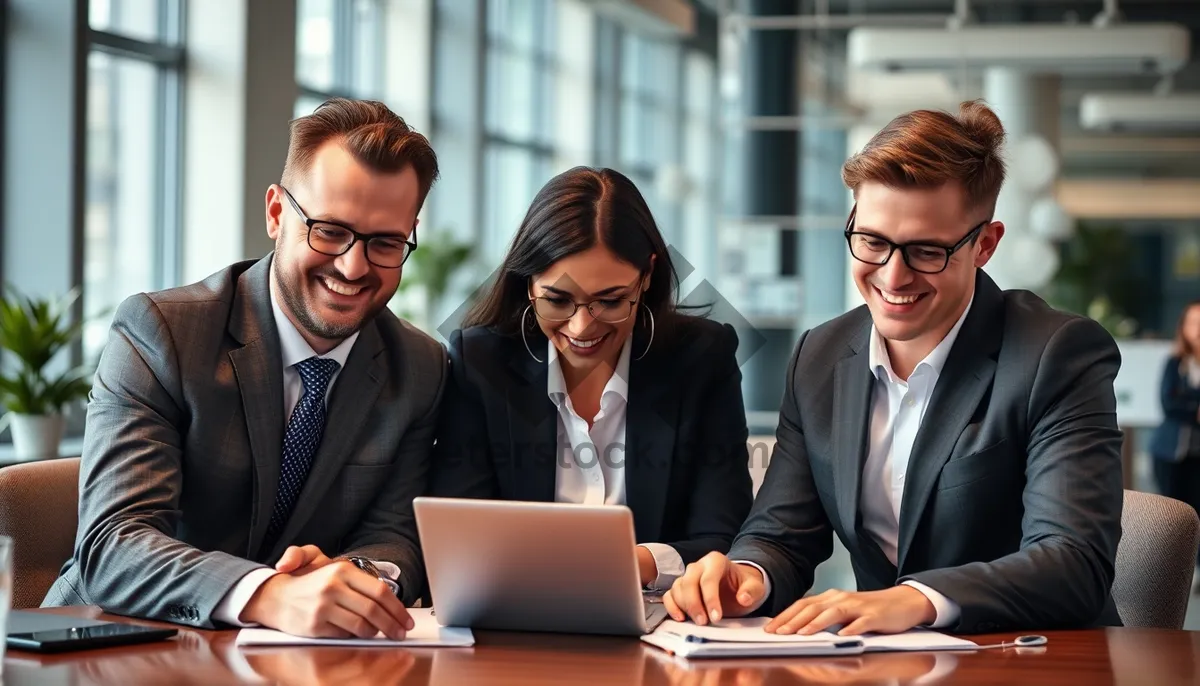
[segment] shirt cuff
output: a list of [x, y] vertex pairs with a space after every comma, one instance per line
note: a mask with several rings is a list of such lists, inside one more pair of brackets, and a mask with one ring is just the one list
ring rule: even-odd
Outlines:
[[243, 576], [226, 594], [214, 610], [212, 615], [213, 619], [238, 627], [249, 627], [258, 625], [244, 622], [240, 619], [240, 615], [254, 594], [265, 581], [278, 573], [274, 568], [264, 567], [252, 571]]
[[673, 547], [662, 543], [647, 543], [639, 545], [651, 553], [657, 569], [657, 576], [648, 586], [649, 590], [662, 591], [669, 590], [676, 579], [684, 573], [685, 567], [680, 555]]
[[928, 626], [931, 628], [944, 628], [955, 624], [959, 619], [961, 612], [959, 605], [939, 592], [919, 582], [911, 580], [907, 580], [901, 583], [911, 587], [925, 595], [935, 609], [935, 621]]
[[762, 598], [755, 604], [746, 611], [750, 613], [757, 611], [766, 601], [771, 595], [772, 588], [769, 576], [763, 567], [753, 562], [744, 560], [733, 560], [733, 564], [740, 564], [750, 566], [759, 571], [763, 578], [764, 592]]
[[394, 581], [399, 581], [401, 574], [399, 567], [391, 562], [372, 560], [376, 567]]

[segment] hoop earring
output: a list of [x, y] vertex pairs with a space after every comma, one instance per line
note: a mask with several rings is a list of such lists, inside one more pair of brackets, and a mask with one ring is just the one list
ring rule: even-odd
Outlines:
[[525, 328], [525, 324], [526, 316], [532, 308], [532, 305], [528, 305], [522, 313], [520, 324], [521, 337], [528, 353], [537, 362], [542, 363], [543, 361], [534, 354], [529, 345], [526, 337]]
[[655, 329], [655, 322], [653, 312], [643, 304], [643, 306], [649, 318], [650, 326], [650, 339], [647, 343], [645, 348], [641, 354], [634, 360], [640, 360], [646, 356], [650, 349], [654, 339]]

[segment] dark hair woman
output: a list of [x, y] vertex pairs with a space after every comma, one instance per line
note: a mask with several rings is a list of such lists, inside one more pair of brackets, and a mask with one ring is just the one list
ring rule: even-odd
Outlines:
[[633, 515], [641, 580], [647, 587], [665, 590], [684, 566], [711, 551], [727, 551], [753, 500], [747, 464], [747, 427], [735, 354], [738, 342], [733, 328], [679, 312], [677, 305], [678, 280], [665, 242], [640, 192], [628, 178], [613, 170], [578, 167], [552, 178], [534, 199], [493, 283], [450, 340], [451, 374], [442, 407], [429, 487], [432, 495], [628, 506]]

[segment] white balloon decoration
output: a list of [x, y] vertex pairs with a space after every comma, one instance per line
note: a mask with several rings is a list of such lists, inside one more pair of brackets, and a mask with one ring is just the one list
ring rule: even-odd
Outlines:
[[1043, 239], [1026, 235], [1018, 235], [1001, 241], [996, 257], [1003, 253], [1002, 271], [1008, 279], [1012, 288], [1039, 289], [1047, 285], [1057, 272], [1060, 265], [1060, 259], [1056, 247], [1051, 243]]
[[1058, 174], [1058, 158], [1051, 145], [1043, 137], [1032, 135], [1021, 138], [1013, 143], [1008, 150], [1009, 181], [1033, 196], [1048, 190]]
[[1030, 231], [1035, 236], [1050, 241], [1064, 241], [1070, 238], [1074, 233], [1074, 220], [1053, 197], [1046, 196], [1035, 201], [1030, 210]]

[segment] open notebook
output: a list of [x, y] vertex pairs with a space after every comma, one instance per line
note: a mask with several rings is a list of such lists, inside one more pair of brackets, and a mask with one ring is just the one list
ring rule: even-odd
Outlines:
[[681, 657], [751, 657], [823, 655], [854, 655], [866, 652], [893, 651], [972, 650], [979, 646], [974, 642], [927, 630], [916, 629], [895, 635], [872, 634], [855, 637], [843, 637], [830, 632], [821, 632], [808, 636], [767, 634], [762, 628], [769, 618], [724, 619], [714, 625], [699, 625], [668, 620], [659, 625], [654, 632], [642, 637], [643, 641]]

